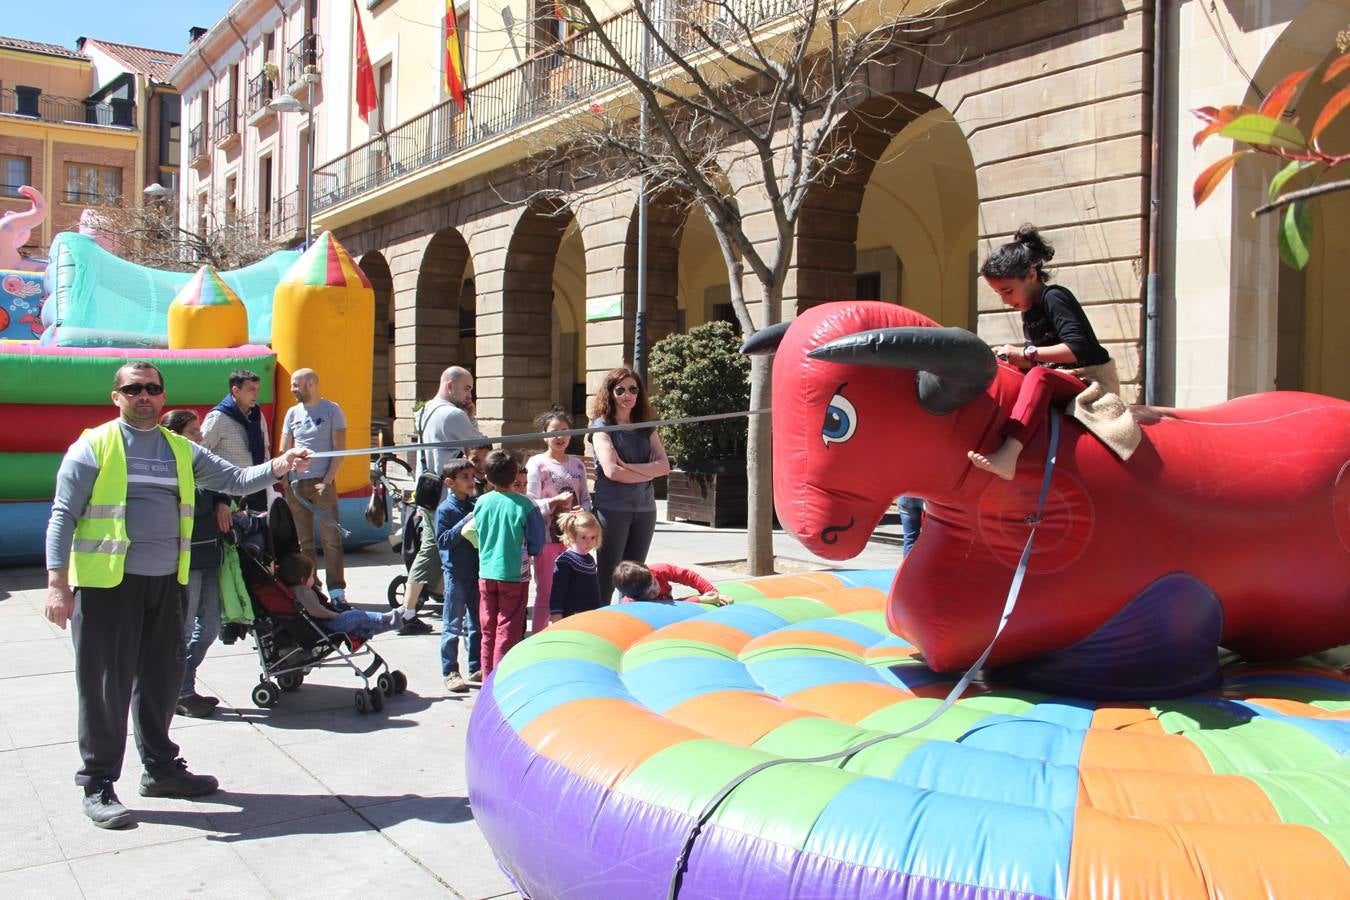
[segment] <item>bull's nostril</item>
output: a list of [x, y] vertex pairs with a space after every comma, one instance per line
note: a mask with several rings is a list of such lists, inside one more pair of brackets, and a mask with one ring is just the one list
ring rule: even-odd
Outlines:
[[821, 534], [821, 541], [827, 545], [832, 545], [837, 542], [840, 534], [852, 528], [855, 523], [855, 518], [851, 516], [847, 524], [833, 525], [823, 528]]

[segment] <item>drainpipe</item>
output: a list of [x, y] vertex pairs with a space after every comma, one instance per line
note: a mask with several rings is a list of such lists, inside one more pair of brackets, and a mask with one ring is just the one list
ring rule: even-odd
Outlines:
[[[648, 294], [648, 248], [649, 224], [648, 180], [644, 170], [639, 180], [636, 306], [635, 311], [633, 369], [645, 381], [649, 348], [647, 338]], [[649, 77], [651, 40], [649, 29], [643, 26], [641, 38], [641, 70], [644, 81]], [[640, 112], [640, 124], [639, 143], [641, 151], [646, 151], [649, 122], [647, 102], [644, 96]]]
[[1165, 0], [1154, 0], [1151, 89], [1152, 95], [1151, 128], [1152, 147], [1151, 152], [1145, 295], [1144, 374], [1144, 403], [1155, 406], [1159, 401], [1159, 374], [1160, 264], [1163, 209], [1163, 157], [1165, 130], [1165, 63], [1167, 47], [1166, 19], [1167, 7]]

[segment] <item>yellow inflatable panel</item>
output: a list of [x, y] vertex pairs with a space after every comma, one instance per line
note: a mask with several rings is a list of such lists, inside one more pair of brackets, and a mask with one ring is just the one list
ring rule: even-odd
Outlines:
[[[289, 390], [292, 373], [303, 368], [313, 369], [318, 376], [320, 394], [340, 406], [346, 418], [348, 447], [369, 446], [373, 361], [374, 297], [369, 281], [344, 248], [326, 231], [290, 268], [274, 292], [272, 346], [277, 355], [274, 439], [280, 441], [280, 426], [288, 409], [297, 402]], [[339, 493], [358, 490], [369, 485], [369, 460], [364, 455], [345, 458], [336, 481]]]
[[246, 308], [234, 291], [230, 289], [210, 266], [203, 266], [175, 296], [168, 309], [168, 345], [170, 349], [208, 349], [233, 347], [248, 344], [248, 318]]

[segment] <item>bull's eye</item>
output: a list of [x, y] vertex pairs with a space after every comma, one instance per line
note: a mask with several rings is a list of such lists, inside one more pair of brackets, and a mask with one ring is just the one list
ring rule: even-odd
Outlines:
[[857, 422], [857, 413], [852, 403], [840, 393], [836, 392], [831, 399], [825, 415], [822, 430], [822, 435], [825, 445], [849, 441], [856, 430]]

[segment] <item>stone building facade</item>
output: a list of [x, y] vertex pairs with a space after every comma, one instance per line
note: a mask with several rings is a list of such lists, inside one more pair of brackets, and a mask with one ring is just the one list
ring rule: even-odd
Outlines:
[[[1145, 380], [1145, 268], [1149, 257], [1151, 164], [1155, 128], [1161, 145], [1157, 358], [1153, 377], [1160, 401], [1191, 405], [1276, 386], [1274, 374], [1289, 356], [1324, 358], [1325, 335], [1350, 331], [1315, 291], [1268, 272], [1249, 285], [1247, 269], [1277, 270], [1274, 247], [1237, 220], [1205, 234], [1219, 254], [1193, 253], [1186, 242], [1193, 213], [1188, 186], [1209, 160], [1190, 151], [1189, 107], [1243, 99], [1218, 61], [1197, 72], [1189, 57], [1209, 47], [1204, 22], [1223, 17], [1245, 41], [1230, 41], [1229, 69], [1251, 72], [1266, 58], [1259, 81], [1268, 89], [1281, 74], [1273, 53], [1298, 36], [1286, 58], [1328, 59], [1332, 22], [1347, 4], [1302, 0], [1261, 4], [1233, 0], [1215, 12], [1192, 2], [1154, 4], [1140, 0], [992, 0], [950, 5], [919, 53], [903, 53], [877, 71], [857, 114], [871, 124], [856, 136], [862, 164], [808, 201], [783, 302], [783, 317], [824, 300], [874, 297], [911, 306], [946, 324], [971, 328], [992, 343], [1020, 339], [1018, 322], [974, 276], [980, 258], [1024, 222], [1036, 223], [1056, 247], [1054, 278], [1074, 290], [1118, 364], [1129, 398], [1141, 399]], [[636, 273], [636, 184], [625, 180], [588, 183], [572, 205], [530, 202], [546, 178], [532, 152], [568, 106], [542, 117], [517, 116], [495, 135], [449, 151], [417, 134], [461, 134], [475, 122], [444, 101], [318, 167], [316, 229], [330, 228], [358, 259], [377, 287], [377, 345], [390, 348], [386, 369], [377, 374], [375, 408], [390, 407], [403, 437], [415, 403], [428, 397], [445, 365], [466, 364], [477, 374], [480, 417], [489, 432], [523, 431], [540, 410], [556, 402], [579, 412], [602, 372], [631, 359]], [[657, 202], [650, 220], [650, 339], [725, 315], [727, 277], [705, 218]], [[769, 240], [768, 204], [757, 174], [730, 149], [722, 176], [753, 238]], [[554, 68], [541, 80], [537, 53], [512, 70], [470, 78], [469, 103], [489, 111], [494, 89], [512, 76], [528, 89], [566, 83]], [[1236, 211], [1260, 190], [1259, 177], [1246, 173], [1210, 202]], [[1335, 394], [1340, 363], [1329, 372], [1304, 367], [1279, 386], [1319, 385]], [[1188, 292], [1197, 280], [1230, 285], [1226, 305], [1196, 306]], [[1163, 118], [1153, 117], [1154, 40], [1165, 40]], [[1209, 377], [1195, 378], [1191, 354], [1211, 356]], [[341, 34], [328, 34], [324, 44], [340, 59]]]

